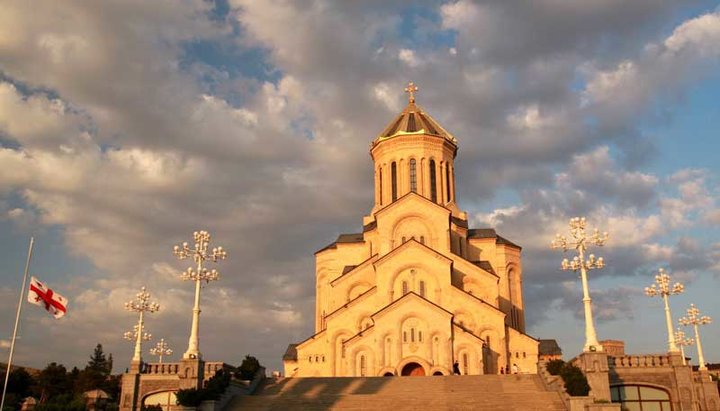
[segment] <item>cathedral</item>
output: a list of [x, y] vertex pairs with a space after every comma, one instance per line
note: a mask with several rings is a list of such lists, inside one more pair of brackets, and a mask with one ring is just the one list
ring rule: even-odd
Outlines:
[[455, 186], [455, 161], [459, 141], [414, 102], [417, 89], [411, 82], [405, 90], [410, 95], [408, 104], [371, 143], [370, 155], [374, 163], [374, 207], [364, 219], [362, 233], [340, 234], [336, 240], [316, 253], [316, 295], [315, 334], [301, 342], [290, 345], [283, 359], [286, 377], [451, 375], [455, 365], [463, 375], [498, 374], [512, 370], [524, 373], [537, 373], [538, 341], [525, 333], [522, 276], [521, 247], [500, 235], [493, 228], [469, 228], [467, 213], [458, 209]]

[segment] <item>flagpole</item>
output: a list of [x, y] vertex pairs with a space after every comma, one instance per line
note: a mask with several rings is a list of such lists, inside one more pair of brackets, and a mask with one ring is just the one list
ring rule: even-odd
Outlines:
[[5, 378], [2, 394], [2, 398], [0, 400], [0, 410], [3, 409], [9, 377], [11, 369], [13, 356], [16, 337], [18, 328], [22, 305], [25, 293], [26, 283], [27, 277], [33, 249], [34, 237], [31, 237], [28, 252], [21, 291], [17, 310], [15, 323], [11, 343], [9, 356]]

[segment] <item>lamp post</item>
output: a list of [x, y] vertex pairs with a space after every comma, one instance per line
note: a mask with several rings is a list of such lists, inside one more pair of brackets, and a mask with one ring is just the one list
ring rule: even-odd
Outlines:
[[682, 357], [682, 364], [687, 366], [687, 362], [685, 357], [684, 346], [689, 346], [694, 344], [694, 339], [690, 338], [686, 338], [684, 331], [680, 328], [678, 328], [674, 335], [675, 344], [679, 347]]
[[677, 352], [678, 350], [673, 333], [672, 320], [669, 306], [668, 297], [670, 295], [676, 295], [681, 293], [684, 291], [684, 287], [682, 283], [677, 282], [670, 288], [670, 276], [665, 272], [663, 268], [660, 268], [658, 273], [655, 277], [655, 284], [645, 288], [645, 294], [650, 297], [659, 296], [663, 298], [665, 309], [666, 321], [668, 337], [668, 346], [670, 352]]
[[700, 370], [707, 370], [704, 359], [698, 326], [709, 324], [713, 320], [708, 316], [701, 316], [698, 307], [697, 309], [693, 303], [687, 310], [687, 316], [680, 318], [679, 323], [685, 326], [692, 325], [695, 333], [695, 341], [697, 346], [699, 367]]
[[134, 355], [132, 359], [133, 362], [137, 361], [138, 362], [142, 361], [141, 356], [143, 340], [148, 341], [151, 339], [151, 334], [145, 332], [144, 321], [144, 313], [147, 312], [152, 313], [158, 311], [160, 307], [158, 303], [154, 302], [149, 302], [150, 297], [150, 293], [147, 292], [144, 285], [136, 295], [135, 299], [125, 303], [125, 309], [132, 312], [138, 312], [139, 316], [138, 323], [133, 327], [133, 331], [129, 331], [124, 334], [124, 338], [128, 340], [135, 340], [135, 348]]
[[586, 219], [583, 217], [574, 217], [569, 221], [570, 231], [573, 238], [569, 240], [564, 236], [557, 234], [551, 245], [553, 249], [561, 248], [564, 252], [572, 248], [576, 250], [578, 254], [570, 262], [566, 257], [561, 264], [561, 270], [567, 270], [580, 271], [583, 290], [583, 299], [585, 319], [585, 328], [586, 340], [583, 350], [585, 352], [602, 351], [602, 346], [598, 343], [596, 332], [593, 321], [591, 301], [588, 288], [587, 271], [594, 269], [600, 269], [604, 267], [604, 261], [602, 257], [596, 258], [594, 254], [590, 254], [586, 261], [585, 254], [588, 245], [604, 246], [608, 238], [608, 232], [600, 234], [599, 229], [594, 229], [593, 234], [588, 237], [585, 230], [586, 226]]
[[159, 356], [159, 363], [162, 363], [163, 356], [171, 355], [173, 352], [173, 350], [169, 348], [168, 344], [164, 340], [162, 337], [159, 342], [155, 346], [149, 350], [151, 355]]
[[184, 242], [181, 246], [176, 245], [174, 248], [174, 253], [180, 260], [192, 257], [196, 265], [196, 269], [190, 267], [180, 276], [184, 280], [195, 281], [195, 296], [191, 332], [187, 351], [183, 355], [183, 359], [201, 359], [201, 354], [199, 350], [199, 331], [200, 297], [201, 281], [206, 281], [207, 283], [219, 279], [219, 273], [215, 268], [210, 271], [203, 267], [205, 261], [217, 262], [226, 258], [227, 254], [222, 247], [215, 247], [208, 251], [211, 238], [210, 234], [206, 231], [195, 231], [193, 235], [195, 243], [193, 248], [189, 248], [188, 242]]

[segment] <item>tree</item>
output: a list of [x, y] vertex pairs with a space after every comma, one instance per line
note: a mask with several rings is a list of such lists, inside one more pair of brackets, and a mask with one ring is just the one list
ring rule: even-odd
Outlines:
[[38, 376], [37, 380], [40, 399], [40, 403], [43, 403], [56, 396], [62, 393], [66, 393], [71, 390], [71, 386], [66, 369], [63, 365], [52, 362], [43, 369]]
[[253, 380], [257, 372], [261, 367], [259, 362], [254, 356], [246, 355], [236, 374], [236, 377], [242, 380]]
[[84, 392], [96, 389], [101, 389], [107, 392], [113, 387], [108, 382], [111, 369], [111, 358], [109, 361], [104, 354], [102, 344], [98, 343], [95, 348], [85, 369], [80, 372], [75, 383], [75, 392], [81, 394]]
[[18, 368], [11, 371], [9, 375], [8, 382], [7, 391], [16, 394], [20, 398], [24, 398], [30, 395], [31, 391], [30, 390], [35, 383], [35, 381], [31, 375], [23, 368]]

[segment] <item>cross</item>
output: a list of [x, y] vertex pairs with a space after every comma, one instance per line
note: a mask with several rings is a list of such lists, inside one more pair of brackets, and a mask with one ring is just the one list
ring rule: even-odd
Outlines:
[[415, 103], [415, 98], [414, 93], [419, 90], [417, 86], [411, 81], [410, 81], [407, 86], [404, 90], [407, 93], [409, 93], [409, 102], [411, 103]]

